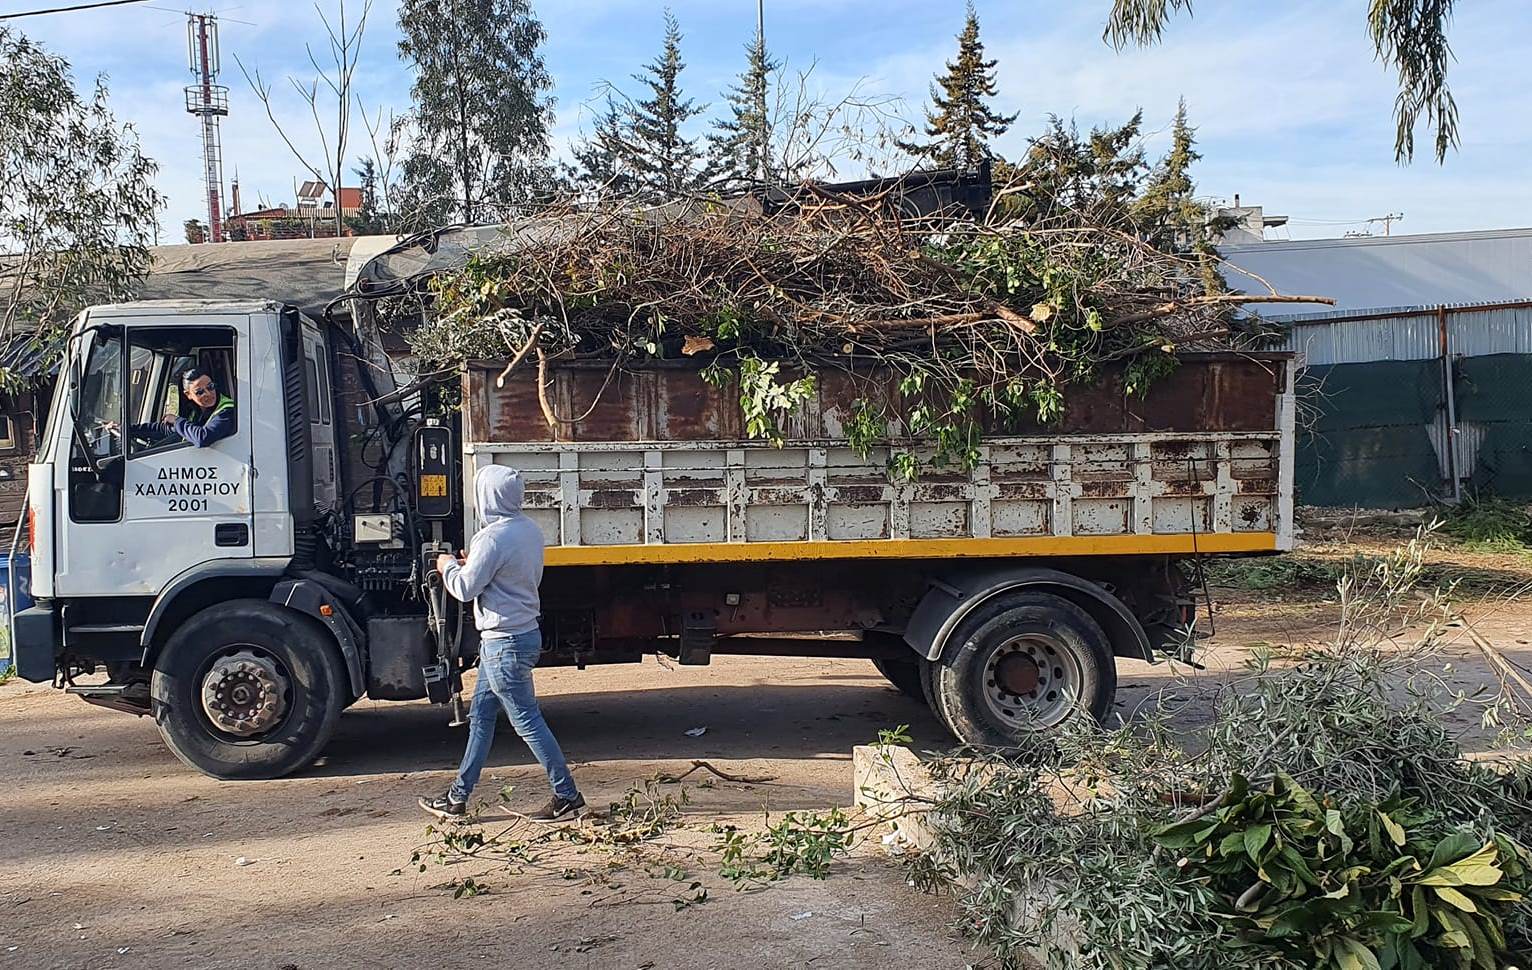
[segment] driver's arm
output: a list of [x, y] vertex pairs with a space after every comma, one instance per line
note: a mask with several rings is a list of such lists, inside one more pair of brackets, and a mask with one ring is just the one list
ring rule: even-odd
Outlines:
[[234, 433], [235, 427], [234, 407], [230, 407], [213, 415], [201, 426], [182, 418], [177, 418], [173, 428], [182, 438], [195, 447], [206, 447]]
[[155, 422], [151, 423], [134, 424], [129, 427], [130, 433], [136, 437], [152, 441], [162, 440], [169, 434], [170, 430], [163, 422]]

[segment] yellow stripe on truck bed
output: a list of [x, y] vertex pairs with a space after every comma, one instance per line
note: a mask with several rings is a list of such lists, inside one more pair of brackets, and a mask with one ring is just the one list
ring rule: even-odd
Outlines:
[[1269, 531], [1244, 533], [1076, 536], [1035, 536], [1031, 537], [771, 542], [638, 544], [547, 547], [545, 561], [547, 566], [571, 566], [803, 561], [814, 560], [990, 558], [1128, 555], [1183, 555], [1277, 551], [1277, 536]]

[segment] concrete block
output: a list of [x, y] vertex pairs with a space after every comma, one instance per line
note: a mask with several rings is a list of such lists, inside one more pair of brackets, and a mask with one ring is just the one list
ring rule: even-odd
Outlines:
[[[940, 786], [913, 751], [903, 746], [867, 745], [853, 748], [855, 804], [869, 818], [882, 818], [888, 823], [881, 842], [889, 854], [922, 853], [936, 850], [931, 808], [941, 792]], [[1055, 917], [1037, 946], [1024, 948], [1039, 967], [1049, 965], [1050, 959], [1079, 958], [1074, 921]], [[1012, 925], [1035, 927], [1056, 889], [1049, 884], [1022, 887], [1013, 902]], [[969, 873], [955, 873], [951, 889], [958, 894], [976, 889], [976, 881]]]
[[884, 819], [888, 824], [881, 841], [890, 852], [925, 851], [933, 845], [935, 840], [928, 823], [928, 808], [938, 793], [937, 785], [920, 759], [907, 747], [892, 745], [864, 745], [853, 748], [854, 788], [854, 804], [870, 817]]

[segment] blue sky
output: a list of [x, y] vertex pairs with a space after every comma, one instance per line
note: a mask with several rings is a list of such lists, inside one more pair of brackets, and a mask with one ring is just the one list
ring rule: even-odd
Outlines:
[[[1287, 231], [1294, 238], [1340, 235], [1365, 218], [1403, 211], [1395, 232], [1455, 231], [1532, 225], [1532, 58], [1525, 39], [1532, 30], [1532, 7], [1521, 0], [1482, 0], [1460, 5], [1451, 38], [1458, 58], [1451, 78], [1462, 116], [1463, 146], [1442, 167], [1424, 156], [1405, 168], [1392, 161], [1394, 79], [1375, 61], [1366, 35], [1365, 0], [1198, 0], [1193, 17], [1176, 21], [1162, 46], [1117, 54], [1099, 39], [1110, 0], [978, 0], [987, 52], [998, 60], [999, 107], [1021, 115], [998, 148], [1015, 157], [1051, 113], [1076, 118], [1081, 126], [1122, 120], [1143, 107], [1149, 148], [1158, 153], [1178, 98], [1185, 96], [1204, 158], [1195, 171], [1201, 193], [1224, 200], [1234, 195], [1294, 220]], [[12, 23], [70, 60], [80, 81], [105, 72], [117, 116], [137, 126], [147, 151], [161, 163], [161, 188], [169, 196], [164, 242], [179, 241], [182, 220], [203, 215], [198, 125], [182, 108], [186, 83], [185, 16], [163, 2], [23, 19]], [[961, 0], [766, 0], [767, 45], [795, 72], [814, 65], [813, 84], [828, 93], [859, 85], [862, 93], [900, 98], [905, 116], [918, 118], [932, 76], [952, 54], [963, 17]], [[324, 38], [312, 3], [218, 0], [231, 113], [223, 125], [226, 177], [239, 173], [246, 209], [260, 199], [289, 203], [303, 171], [276, 137], [235, 64], [234, 54], [271, 77], [310, 76], [302, 41]], [[625, 84], [660, 45], [662, 4], [632, 0], [533, 1], [550, 37], [544, 54], [556, 84], [558, 153], [588, 124], [602, 80]], [[716, 107], [738, 69], [756, 18], [753, 0], [674, 1], [669, 5], [682, 25], [687, 93]], [[395, 0], [375, 0], [357, 82], [368, 109], [407, 109], [409, 78], [396, 53]], [[285, 97], [277, 107], [294, 131], [305, 132], [302, 104]], [[58, 5], [58, 0], [0, 1], [4, 13]], [[366, 153], [365, 132], [356, 124], [356, 153]]]

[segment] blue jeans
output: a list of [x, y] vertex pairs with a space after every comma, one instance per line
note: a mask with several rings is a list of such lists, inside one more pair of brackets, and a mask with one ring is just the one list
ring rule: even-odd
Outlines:
[[503, 638], [484, 638], [481, 643], [478, 681], [469, 712], [469, 735], [467, 748], [449, 795], [452, 800], [466, 802], [477, 782], [492, 745], [499, 710], [503, 707], [511, 723], [546, 772], [554, 793], [564, 799], [574, 799], [578, 791], [561, 750], [545, 721], [535, 695], [532, 673], [540, 656], [542, 645], [540, 630], [535, 628]]

